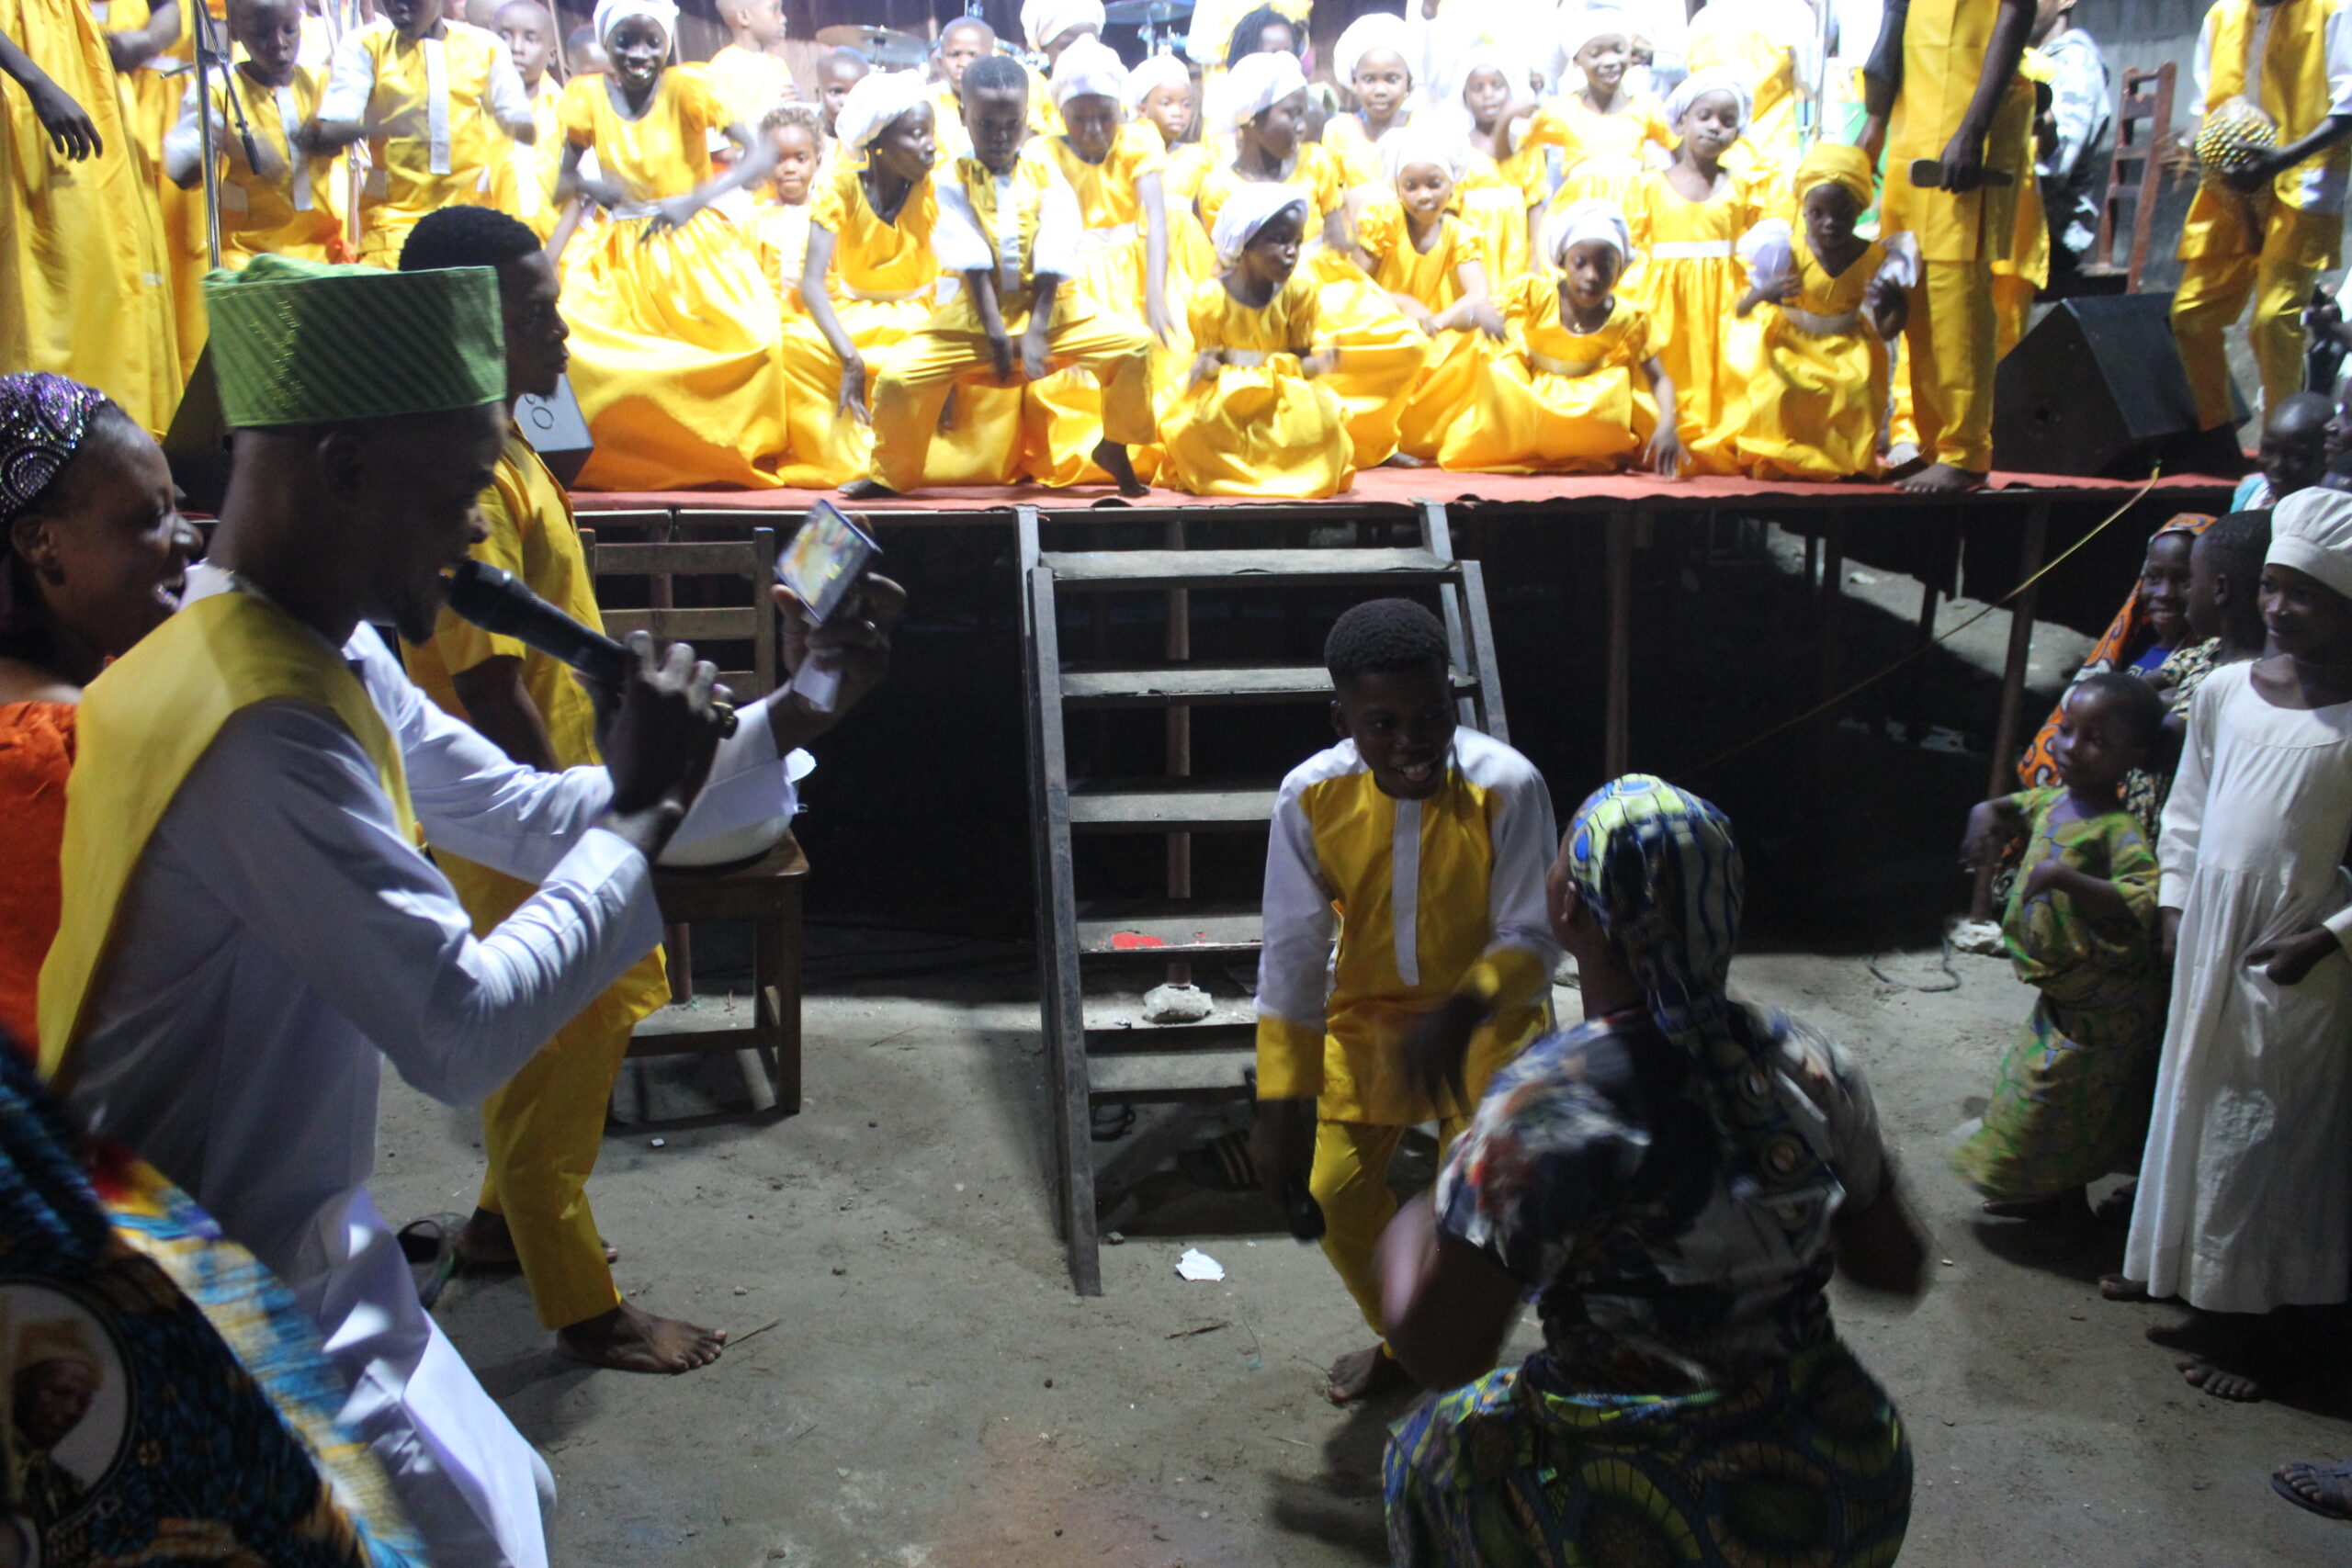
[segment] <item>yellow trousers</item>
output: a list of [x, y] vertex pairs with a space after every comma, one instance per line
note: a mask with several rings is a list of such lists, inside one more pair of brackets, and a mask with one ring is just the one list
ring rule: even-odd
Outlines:
[[2218, 252], [2187, 257], [2171, 311], [2171, 324], [2196, 403], [2200, 429], [2233, 423], [2231, 382], [2223, 342], [2223, 332], [2253, 299], [2247, 337], [2259, 370], [2265, 409], [2304, 388], [2304, 334], [2301, 318], [2324, 264], [2314, 265], [2307, 247], [2270, 240], [2291, 227], [2274, 224], [2260, 253]]
[[[892, 491], [908, 492], [922, 486], [931, 438], [950, 389], [958, 380], [990, 378], [993, 371], [987, 338], [979, 333], [932, 326], [914, 335], [888, 355], [875, 376], [873, 398], [874, 477]], [[1109, 313], [1095, 313], [1079, 320], [1056, 323], [1046, 337], [1053, 369], [1085, 368], [1102, 384], [1102, 438], [1129, 446], [1150, 443], [1156, 435], [1149, 363], [1154, 341], [1143, 327]], [[1026, 323], [1007, 320], [1007, 332], [1017, 339]]]
[[1990, 262], [1926, 260], [1921, 285], [1912, 290], [1905, 335], [1911, 370], [1910, 380], [1920, 454], [1924, 458], [1972, 472], [1989, 472], [1992, 461], [1991, 426], [1997, 332]]
[[2029, 326], [2038, 288], [2030, 278], [2010, 272], [1996, 272], [1992, 277], [1993, 305], [1996, 321], [1996, 362], [2005, 359], [2020, 340]]
[[[1407, 1127], [1323, 1120], [1318, 1122], [1308, 1189], [1324, 1212], [1326, 1225], [1321, 1248], [1357, 1303], [1365, 1321], [1375, 1335], [1383, 1335], [1381, 1284], [1374, 1260], [1375, 1245], [1399, 1206], [1385, 1179], [1388, 1167]], [[1468, 1122], [1466, 1118], [1450, 1118], [1441, 1122], [1441, 1162]]]

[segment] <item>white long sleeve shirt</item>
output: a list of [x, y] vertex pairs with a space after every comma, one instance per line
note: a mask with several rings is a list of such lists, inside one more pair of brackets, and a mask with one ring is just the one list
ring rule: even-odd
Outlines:
[[[233, 716], [185, 782], [151, 837], [122, 901], [119, 937], [90, 1005], [71, 1104], [93, 1130], [122, 1140], [187, 1190], [240, 1241], [297, 1287], [345, 1262], [352, 1230], [345, 1221], [373, 1166], [381, 1061], [423, 1092], [449, 1104], [470, 1104], [507, 1079], [565, 1022], [661, 939], [647, 861], [620, 837], [594, 827], [612, 792], [601, 768], [543, 774], [518, 765], [413, 685], [374, 628], [362, 626], [343, 650], [401, 749], [416, 818], [429, 844], [541, 886], [504, 924], [480, 940], [445, 876], [401, 832], [367, 751], [343, 727], [303, 705], [260, 703]], [[678, 836], [682, 842], [790, 814], [795, 792], [760, 705], [751, 705], [715, 763], [711, 782]], [[189, 596], [227, 590], [226, 574], [201, 566], [190, 571]]]

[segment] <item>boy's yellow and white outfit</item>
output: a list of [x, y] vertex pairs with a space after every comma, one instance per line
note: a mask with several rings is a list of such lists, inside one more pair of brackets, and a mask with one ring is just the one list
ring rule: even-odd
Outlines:
[[797, 100], [797, 88], [788, 65], [782, 57], [729, 43], [711, 57], [706, 67], [711, 83], [734, 120], [757, 133], [766, 114], [781, 103]]
[[[2302, 388], [2305, 372], [2301, 313], [2319, 274], [2338, 265], [2348, 175], [2352, 175], [2352, 142], [2342, 142], [2276, 176], [2268, 192], [2254, 196], [2262, 234], [2247, 235], [2238, 205], [2222, 192], [2199, 185], [2187, 217], [2177, 252], [2185, 266], [2171, 311], [2173, 328], [2204, 429], [2232, 423], [2231, 386], [2222, 334], [2253, 299], [2248, 341], [2259, 368], [2266, 408]], [[2352, 41], [2344, 25], [2346, 0], [2286, 0], [2266, 6], [2250, 0], [2220, 0], [2205, 15], [2194, 58], [2200, 117], [2238, 96], [2256, 103], [2276, 123], [2278, 146], [2299, 141], [2332, 116], [2352, 115]]]
[[[1285, 778], [1273, 807], [1262, 908], [1264, 935], [1257, 1004], [1258, 1097], [1317, 1099], [1317, 1135], [1309, 1187], [1327, 1218], [1323, 1248], [1376, 1333], [1381, 1329], [1380, 1292], [1373, 1248], [1397, 1207], [1385, 1179], [1388, 1162], [1406, 1129], [1436, 1119], [1450, 1147], [1494, 1072], [1519, 1053], [1545, 1021], [1550, 976], [1555, 958], [1543, 882], [1558, 840], [1549, 793], [1534, 764], [1504, 743], [1467, 728], [1457, 729], [1443, 784], [1426, 801], [1397, 800], [1382, 791], [1351, 739], [1313, 756]], [[1407, 1081], [1400, 1050], [1412, 1025], [1451, 995], [1465, 990], [1491, 1000], [1495, 1013], [1469, 1048], [1464, 1103], [1431, 1102]]]
[[[259, 254], [277, 254], [325, 262], [344, 229], [338, 187], [345, 171], [343, 155], [313, 156], [296, 150], [289, 134], [315, 118], [326, 86], [325, 70], [296, 64], [289, 83], [274, 88], [261, 85], [242, 66], [211, 74], [212, 128], [219, 175], [218, 191], [222, 266], [238, 269]], [[202, 152], [196, 88], [191, 77], [177, 123], [164, 140], [164, 172], [175, 180], [200, 170]], [[247, 155], [240, 126], [250, 131], [258, 151], [282, 160], [284, 172], [272, 178], [256, 172]]]
[[510, 142], [502, 126], [532, 120], [533, 106], [505, 45], [488, 30], [445, 18], [442, 37], [408, 40], [381, 17], [347, 35], [336, 51], [319, 118], [330, 122], [399, 126], [401, 133], [370, 140], [370, 169], [362, 191], [359, 258], [369, 264], [394, 269], [408, 232], [426, 213], [449, 205], [493, 205], [496, 169]]
[[2009, 182], [1957, 194], [1913, 185], [1909, 172], [1914, 160], [1939, 160], [1962, 126], [1982, 74], [2000, 0], [1913, 0], [1905, 28], [1902, 80], [1889, 119], [1880, 231], [1909, 231], [1918, 243], [1924, 277], [1910, 298], [1905, 337], [1920, 457], [1973, 473], [1989, 471], [1997, 326], [1994, 306], [1992, 264], [2009, 255], [2016, 231], [2018, 199], [2033, 176], [2030, 154], [2033, 91], [2022, 73], [2014, 74], [1996, 107], [1985, 137], [1983, 167], [2008, 174]]
[[[1016, 342], [1028, 326], [1035, 279], [1043, 275], [1059, 278], [1047, 340], [1054, 368], [1083, 368], [1102, 383], [1102, 437], [1128, 446], [1148, 444], [1156, 434], [1150, 376], [1151, 336], [1140, 325], [1100, 307], [1082, 288], [1081, 223], [1074, 192], [1049, 163], [1021, 159], [1000, 175], [976, 159], [961, 159], [938, 184], [938, 220], [931, 237], [941, 272], [948, 274], [992, 273], [1004, 332]], [[965, 286], [936, 310], [926, 326], [896, 349], [876, 371], [873, 400], [874, 476], [891, 490], [904, 491], [922, 486], [933, 432], [951, 386], [968, 377], [992, 385], [989, 345], [970, 288]]]
[[526, 89], [537, 135], [536, 142], [527, 145], [502, 136], [498, 162], [492, 175], [491, 204], [531, 228], [544, 241], [551, 238], [561, 213], [554, 197], [565, 141], [560, 109], [564, 85], [549, 74], [542, 76], [537, 89]]
[[[542, 1325], [559, 1330], [609, 1311], [620, 1302], [584, 1189], [600, 1150], [608, 1100], [635, 1025], [670, 999], [663, 954], [659, 947], [637, 961], [482, 1103], [483, 1148], [489, 1167], [478, 1204], [505, 1217]], [[572, 618], [596, 629], [602, 626], [585, 556], [566, 492], [519, 430], [511, 427], [480, 509], [488, 533], [472, 556], [506, 570]], [[599, 767], [594, 705], [570, 667], [510, 637], [490, 633], [444, 609], [429, 642], [401, 645], [410, 678], [445, 712], [470, 722], [454, 678], [499, 656], [520, 659], [524, 688], [544, 722], [558, 767]], [[445, 851], [435, 858], [481, 937], [489, 937], [537, 891], [534, 885]]]

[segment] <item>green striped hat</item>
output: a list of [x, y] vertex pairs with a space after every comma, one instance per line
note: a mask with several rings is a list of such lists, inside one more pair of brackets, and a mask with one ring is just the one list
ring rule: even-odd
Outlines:
[[215, 270], [205, 280], [212, 362], [226, 423], [235, 429], [379, 419], [477, 407], [503, 399], [505, 389], [504, 348], [496, 273], [487, 266], [400, 273], [368, 266], [330, 265], [265, 254], [241, 271]]

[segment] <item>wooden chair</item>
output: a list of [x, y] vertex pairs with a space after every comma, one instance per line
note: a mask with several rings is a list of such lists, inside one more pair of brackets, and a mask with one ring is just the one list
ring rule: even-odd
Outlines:
[[[2085, 277], [2122, 278], [2122, 292], [2139, 293], [2165, 175], [2161, 160], [2171, 141], [2177, 66], [2168, 61], [2153, 70], [2125, 70], [2114, 121], [2112, 162], [2098, 233], [2090, 258], [2078, 270]], [[2119, 267], [2112, 259], [2122, 209], [2129, 208], [2129, 248], [2125, 264]]]
[[[796, 840], [789, 833], [751, 863], [708, 868], [657, 867], [653, 885], [663, 920], [673, 1004], [640, 1023], [628, 1049], [630, 1057], [735, 1052], [755, 1110], [797, 1113], [801, 1100], [800, 963], [803, 886], [809, 867]], [[770, 694], [778, 684], [777, 617], [766, 593], [775, 553], [774, 530], [757, 527], [746, 540], [682, 542], [659, 537], [644, 542], [600, 542], [584, 527], [581, 537], [593, 579], [646, 578], [650, 607], [604, 609], [605, 629], [617, 637], [643, 629], [662, 643], [682, 638], [702, 648], [722, 643], [748, 645], [750, 669], [720, 671], [720, 679], [742, 704]], [[717, 1007], [692, 1009], [691, 925], [697, 921], [748, 922], [752, 928], [752, 995], [747, 1007], [731, 997]], [[674, 578], [684, 577], [740, 578], [748, 583], [750, 604], [673, 608]]]

